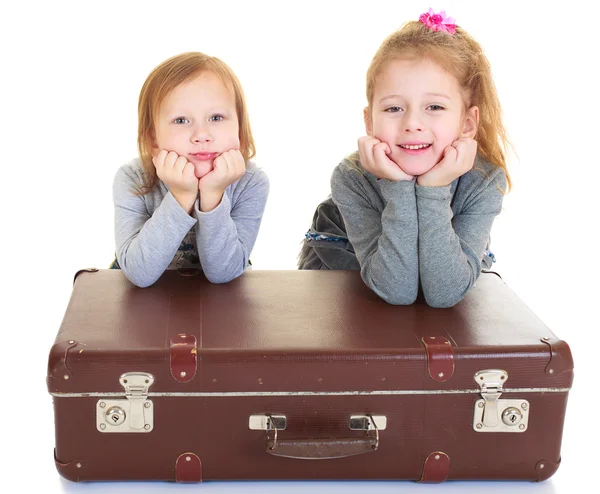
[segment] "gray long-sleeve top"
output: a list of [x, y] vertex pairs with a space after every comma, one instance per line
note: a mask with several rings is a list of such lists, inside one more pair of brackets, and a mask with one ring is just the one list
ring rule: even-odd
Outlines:
[[460, 301], [475, 283], [481, 272], [481, 261], [488, 244], [494, 218], [500, 213], [506, 184], [506, 175], [502, 169], [492, 165], [477, 154], [474, 168], [447, 186], [439, 187], [428, 187], [417, 185], [416, 180], [395, 182], [379, 178], [345, 160], [336, 167], [331, 178], [332, 199], [339, 209], [346, 226], [348, 238], [355, 250], [364, 282], [383, 299], [392, 304], [407, 305], [415, 302], [420, 285], [427, 304], [436, 307], [451, 307]]
[[183, 261], [195, 260], [206, 276], [212, 283], [225, 283], [241, 275], [248, 265], [249, 257], [256, 239], [269, 192], [269, 182], [266, 174], [251, 161], [247, 163], [245, 173], [239, 180], [228, 186], [219, 205], [211, 212], [201, 212], [197, 199], [191, 216], [182, 208], [164, 183], [160, 181], [154, 190], [142, 196], [136, 195], [135, 191], [142, 184], [144, 171], [140, 160], [136, 159], [118, 169], [113, 182], [113, 198], [115, 209], [115, 235], [117, 260], [128, 279], [137, 286], [145, 287], [154, 283], [166, 269], [174, 269]]

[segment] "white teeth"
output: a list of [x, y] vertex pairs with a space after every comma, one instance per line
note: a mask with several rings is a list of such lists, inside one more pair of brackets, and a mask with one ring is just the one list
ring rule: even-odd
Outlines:
[[400, 147], [407, 149], [416, 150], [431, 146], [429, 145], [431, 144], [422, 144], [418, 145], [400, 145]]

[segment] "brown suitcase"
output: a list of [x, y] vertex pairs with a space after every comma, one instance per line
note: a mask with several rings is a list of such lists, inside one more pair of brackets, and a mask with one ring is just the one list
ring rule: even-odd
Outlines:
[[545, 480], [559, 467], [561, 442], [568, 393], [573, 381], [573, 362], [568, 345], [556, 337], [494, 273], [483, 273], [475, 288], [455, 308], [437, 309], [418, 303], [411, 306], [390, 306], [364, 286], [357, 271], [251, 271], [227, 284], [211, 284], [201, 276], [186, 276], [168, 270], [154, 286], [141, 289], [131, 284], [119, 270], [88, 270], [77, 273], [70, 302], [49, 358], [47, 383], [54, 402], [56, 439], [54, 460], [61, 475], [71, 480], [167, 480], [180, 481], [270, 479], [404, 479], [439, 482], [449, 479]]

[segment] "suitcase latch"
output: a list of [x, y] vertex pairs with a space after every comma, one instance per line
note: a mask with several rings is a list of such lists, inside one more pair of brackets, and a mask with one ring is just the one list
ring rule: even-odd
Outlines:
[[125, 391], [125, 399], [117, 399], [113, 400], [101, 399], [97, 402], [97, 410], [96, 419], [98, 431], [105, 433], [121, 433], [134, 432], [143, 433], [153, 431], [153, 403], [148, 398], [148, 391], [155, 379], [151, 374], [138, 372], [121, 374], [119, 381]]
[[251, 415], [249, 418], [249, 430], [262, 430], [269, 431], [278, 429], [279, 430], [285, 430], [287, 426], [287, 419], [285, 415], [278, 415], [267, 414], [263, 415]]
[[503, 370], [490, 369], [480, 371], [475, 374], [475, 381], [480, 385], [482, 399], [475, 401], [473, 427], [476, 432], [523, 432], [527, 429], [529, 413], [529, 404], [528, 400], [512, 399], [499, 399], [504, 391], [503, 385], [508, 378], [508, 373]]

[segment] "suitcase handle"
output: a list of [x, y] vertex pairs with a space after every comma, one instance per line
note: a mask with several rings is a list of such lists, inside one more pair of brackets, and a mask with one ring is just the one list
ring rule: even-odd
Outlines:
[[272, 455], [290, 458], [301, 459], [328, 459], [341, 458], [371, 452], [378, 449], [379, 439], [378, 434], [377, 437], [369, 436], [358, 438], [304, 439], [293, 439], [277, 440], [277, 436], [267, 441], [266, 452]]

